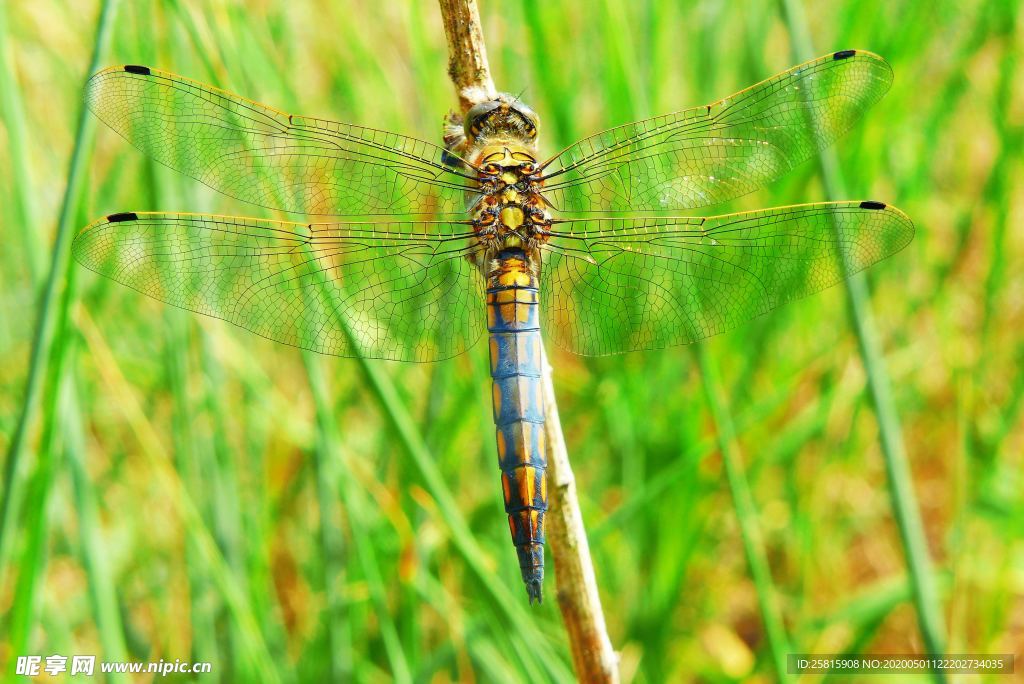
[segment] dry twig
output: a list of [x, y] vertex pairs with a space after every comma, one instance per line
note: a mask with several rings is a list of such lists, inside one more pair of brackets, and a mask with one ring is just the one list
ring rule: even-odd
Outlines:
[[552, 379], [552, 370], [545, 353], [543, 358], [544, 374], [543, 384], [548, 468], [547, 473], [551, 493], [550, 508], [547, 516], [549, 545], [554, 561], [558, 602], [569, 637], [575, 670], [581, 682], [618, 682], [618, 659], [608, 636], [573, 475], [560, 423]]
[[439, 0], [444, 25], [449, 48], [449, 64], [448, 73], [456, 89], [462, 113], [466, 112], [475, 104], [496, 98], [497, 92], [490, 74], [478, 8], [475, 0]]
[[[553, 556], [558, 602], [570, 641], [575, 671], [581, 682], [618, 682], [617, 658], [607, 632], [572, 472], [560, 424], [549, 364], [545, 355], [542, 362], [545, 370], [543, 385], [544, 397], [550, 507], [546, 517], [549, 547]], [[490, 75], [476, 0], [439, 0], [449, 46], [449, 74], [455, 86], [463, 114], [475, 104], [494, 98], [498, 94]]]

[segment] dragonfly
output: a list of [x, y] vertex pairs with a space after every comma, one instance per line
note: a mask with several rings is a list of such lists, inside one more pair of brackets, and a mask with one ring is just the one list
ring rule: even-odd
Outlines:
[[80, 264], [161, 301], [236, 324], [266, 338], [328, 355], [427, 363], [461, 354], [487, 333], [498, 462], [505, 511], [530, 604], [542, 598], [547, 490], [542, 330], [557, 346], [585, 356], [672, 347], [708, 338], [833, 284], [901, 250], [914, 238], [914, 224], [901, 210], [875, 200], [814, 203], [708, 216], [670, 213], [721, 204], [772, 182], [848, 131], [890, 88], [893, 71], [883, 58], [863, 50], [842, 50], [799, 65], [717, 102], [611, 128], [544, 157], [538, 146], [539, 116], [519, 98], [504, 93], [449, 118], [442, 145], [372, 128], [287, 113], [174, 74], [139, 65], [109, 67], [89, 80], [85, 100], [96, 116], [150, 157], [236, 200], [312, 220], [298, 222], [192, 213], [119, 212], [94, 222], [77, 234], [72, 250]]

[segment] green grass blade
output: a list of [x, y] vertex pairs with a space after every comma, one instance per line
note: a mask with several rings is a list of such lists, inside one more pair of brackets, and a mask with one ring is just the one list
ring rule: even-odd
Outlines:
[[0, 85], [0, 115], [7, 129], [7, 140], [12, 174], [14, 218], [23, 229], [12, 233], [24, 239], [23, 250], [32, 282], [37, 283], [42, 279], [45, 267], [42, 234], [36, 227], [33, 193], [34, 185], [30, 170], [27, 144], [30, 139], [27, 133], [24, 110], [17, 78], [9, 58], [10, 52], [8, 43], [9, 31], [6, 2], [0, 5]]
[[[19, 416], [5, 458], [0, 499], [0, 587], [5, 586], [6, 567], [10, 561], [10, 548], [15, 527], [14, 517], [16, 505], [23, 497], [23, 484], [20, 479], [23, 458], [28, 446], [29, 434], [39, 413], [41, 394], [53, 351], [55, 330], [64, 327], [60, 317], [67, 309], [60, 306], [60, 297], [67, 280], [70, 258], [69, 249], [77, 213], [76, 209], [94, 126], [92, 119], [85, 105], [80, 103], [73, 149], [62, 200], [56, 238], [44, 291], [35, 326], [24, 396], [19, 409]], [[86, 75], [96, 71], [107, 47], [117, 0], [104, 0], [97, 21], [91, 60]], [[50, 458], [49, 454], [42, 454], [42, 458]]]
[[57, 342], [51, 349], [51, 360], [47, 369], [49, 376], [42, 400], [42, 427], [39, 445], [40, 458], [30, 481], [27, 500], [33, 503], [26, 510], [24, 525], [26, 531], [14, 602], [10, 617], [11, 654], [25, 654], [31, 646], [31, 635], [40, 617], [42, 601], [41, 588], [47, 573], [50, 532], [51, 498], [56, 480], [62, 468], [65, 450], [59, 425], [62, 413], [58, 406], [67, 403], [65, 396], [70, 390], [70, 378], [66, 372], [73, 344], [67, 335], [68, 311], [72, 299], [74, 278], [72, 273], [61, 298], [56, 335]]
[[[73, 486], [78, 523], [82, 560], [88, 574], [91, 601], [104, 657], [110, 660], [123, 660], [127, 658], [124, 630], [118, 605], [116, 578], [112, 574], [109, 560], [104, 551], [108, 542], [104, 540], [98, 515], [95, 490], [87, 473], [83, 459], [86, 452], [76, 380], [73, 374], [68, 379], [69, 385], [65, 402], [63, 425], [67, 454], [66, 458]], [[127, 681], [123, 676], [111, 675], [111, 681]]]
[[[914, 606], [926, 651], [934, 656], [945, 653], [945, 633], [939, 596], [931, 571], [931, 562], [920, 516], [902, 433], [902, 429], [871, 308], [866, 280], [864, 274], [856, 274], [843, 283], [861, 358], [867, 375], [868, 386], [879, 429], [892, 509], [896, 520], [913, 590]], [[783, 0], [782, 9], [797, 61], [809, 59], [814, 55], [801, 0]], [[839, 199], [847, 194], [834, 150], [826, 149], [820, 152], [819, 157], [827, 199]], [[945, 681], [945, 675], [936, 672], [935, 681]]]
[[707, 404], [715, 424], [721, 453], [734, 508], [736, 513], [745, 554], [755, 586], [758, 603], [771, 652], [776, 681], [785, 682], [790, 681], [787, 671], [787, 654], [792, 651], [783, 623], [761, 533], [758, 516], [744, 471], [732, 419], [727, 406], [717, 368], [704, 343], [696, 343], [694, 349], [700, 370]]
[[158, 486], [168, 493], [182, 522], [188, 541], [195, 550], [195, 562], [204, 568], [231, 615], [239, 634], [239, 666], [247, 677], [255, 677], [257, 672], [262, 680], [275, 682], [291, 680], [290, 665], [273, 659], [245, 593], [237, 581], [204, 520], [197, 502], [186, 485], [171, 466], [166, 450], [138, 399], [131, 393], [118, 363], [99, 332], [88, 320], [83, 320], [81, 327], [96, 364], [100, 367], [105, 381], [112, 389], [117, 408], [133, 431], [138, 441], [137, 449], [145, 459]]
[[346, 601], [342, 590], [346, 577], [345, 561], [347, 556], [338, 520], [340, 516], [338, 503], [339, 493], [338, 453], [342, 448], [329, 402], [320, 364], [308, 354], [304, 354], [310, 386], [316, 407], [319, 430], [315, 450], [315, 474], [320, 523], [320, 538], [323, 585], [325, 600], [323, 611], [329, 649], [330, 673], [335, 680], [344, 681], [352, 678], [355, 657], [351, 621], [346, 618]]
[[[346, 513], [352, 521], [354, 554], [362, 567], [379, 623], [379, 628], [391, 669], [390, 673], [395, 682], [412, 682], [410, 669], [385, 597], [387, 592], [382, 579], [374, 545], [369, 543], [362, 532], [371, 528], [366, 521], [365, 505], [356, 501], [351, 467], [345, 476], [339, 476], [336, 465], [339, 460], [347, 460], [336, 428], [328, 391], [319, 358], [309, 352], [303, 352], [309, 382], [315, 402], [319, 429], [316, 450], [316, 463], [321, 522], [321, 532], [327, 550], [334, 545], [328, 536], [330, 513], [335, 507], [333, 499], [340, 494]], [[328, 626], [329, 642], [342, 650], [332, 650], [332, 670], [338, 677], [351, 668], [351, 653], [340, 642], [345, 636], [345, 628], [340, 619], [339, 597], [333, 582], [343, 574], [335, 559], [336, 552], [324, 558], [327, 595], [334, 597], [326, 608], [330, 619]]]

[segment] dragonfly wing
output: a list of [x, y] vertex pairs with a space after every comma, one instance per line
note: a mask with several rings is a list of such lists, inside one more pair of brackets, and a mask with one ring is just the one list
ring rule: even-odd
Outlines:
[[547, 316], [546, 330], [560, 346], [580, 354], [597, 355], [666, 347], [693, 342], [723, 332], [785, 303], [823, 289], [903, 248], [913, 239], [914, 225], [900, 210], [875, 202], [839, 202], [792, 206], [703, 218], [654, 218], [571, 220], [555, 224], [550, 243], [544, 246], [541, 291], [543, 308]]
[[776, 179], [847, 131], [890, 88], [892, 71], [882, 58], [869, 52], [846, 50], [807, 62], [715, 103], [613, 128], [572, 145], [545, 164], [545, 196], [560, 210], [572, 212], [645, 211], [672, 210], [711, 206], [750, 192]]
[[392, 133], [319, 119], [291, 115], [176, 75], [142, 66], [111, 67], [91, 77], [86, 94], [87, 105], [105, 123], [151, 157], [227, 195], [259, 206], [309, 215], [430, 214], [464, 214], [474, 184], [463, 162], [436, 145]]
[[462, 223], [390, 222], [304, 224], [199, 214], [129, 213], [112, 215], [85, 228], [74, 241], [73, 254], [85, 266], [159, 300], [203, 314], [221, 318], [276, 341], [326, 354], [411, 361], [430, 361], [459, 354], [477, 340], [484, 327], [482, 280], [470, 260], [475, 251]]

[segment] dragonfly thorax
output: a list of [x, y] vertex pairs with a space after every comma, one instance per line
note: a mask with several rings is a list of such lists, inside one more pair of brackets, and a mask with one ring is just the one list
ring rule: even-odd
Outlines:
[[526, 151], [505, 146], [496, 148], [484, 148], [479, 155], [477, 164], [481, 195], [472, 212], [474, 229], [478, 238], [490, 254], [508, 247], [534, 248], [548, 239], [551, 221], [546, 202], [541, 194], [541, 184], [534, 157]]

